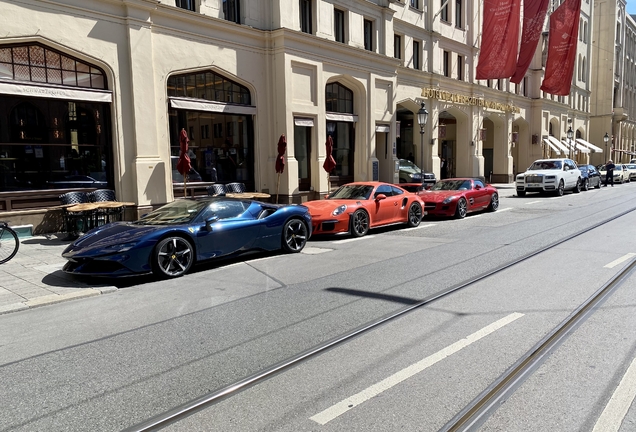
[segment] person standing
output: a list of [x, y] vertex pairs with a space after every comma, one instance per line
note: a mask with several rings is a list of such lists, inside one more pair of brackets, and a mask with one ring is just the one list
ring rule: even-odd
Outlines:
[[609, 181], [609, 183], [611, 183], [612, 188], [614, 185], [613, 177], [614, 173], [615, 165], [611, 159], [609, 159], [605, 167], [606, 169], [605, 187], [607, 187]]
[[440, 173], [441, 179], [443, 179], [447, 178], [448, 168], [445, 158], [441, 158], [440, 163]]

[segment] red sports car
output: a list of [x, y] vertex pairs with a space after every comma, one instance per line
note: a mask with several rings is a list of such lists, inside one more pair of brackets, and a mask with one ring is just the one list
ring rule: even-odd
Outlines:
[[379, 182], [354, 182], [342, 186], [325, 199], [306, 202], [302, 204], [309, 208], [313, 227], [312, 234], [331, 234], [348, 232], [355, 237], [363, 236], [372, 228], [398, 223], [405, 223], [411, 227], [418, 226], [423, 216], [423, 201], [415, 194], [410, 193], [395, 185]]
[[452, 178], [439, 181], [432, 186], [429, 190], [421, 191], [417, 193], [424, 202], [424, 207], [426, 214], [438, 216], [453, 216], [459, 219], [464, 218], [467, 213], [481, 210], [496, 211], [499, 206], [499, 196], [496, 188], [477, 179], [469, 178]]

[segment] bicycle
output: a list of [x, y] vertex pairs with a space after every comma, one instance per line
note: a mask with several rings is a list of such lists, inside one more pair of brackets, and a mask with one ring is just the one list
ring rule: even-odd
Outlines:
[[5, 263], [14, 257], [17, 253], [20, 245], [17, 234], [14, 230], [10, 228], [6, 222], [0, 222], [0, 264]]

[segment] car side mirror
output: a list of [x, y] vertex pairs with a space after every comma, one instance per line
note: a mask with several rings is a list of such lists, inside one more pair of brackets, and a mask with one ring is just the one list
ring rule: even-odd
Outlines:
[[328, 199], [329, 197], [328, 193], [327, 195], [324, 196], [324, 199]]
[[375, 200], [378, 201], [383, 200], [387, 198], [385, 194], [380, 193], [375, 196]]
[[482, 187], [481, 185], [475, 185], [475, 190], [479, 190], [483, 188]]
[[205, 229], [209, 232], [213, 231], [212, 230], [212, 224], [218, 221], [219, 219], [219, 217], [215, 215], [206, 220], [206, 222]]

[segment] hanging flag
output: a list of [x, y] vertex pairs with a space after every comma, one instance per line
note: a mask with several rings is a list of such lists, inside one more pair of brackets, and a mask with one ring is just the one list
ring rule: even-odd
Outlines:
[[576, 56], [581, 0], [566, 0], [550, 16], [548, 52], [545, 73], [541, 90], [554, 95], [569, 95], [570, 91]]
[[481, 46], [476, 73], [476, 79], [492, 79], [509, 78], [514, 74], [516, 67], [520, 25], [520, 0], [484, 0], [483, 24]]
[[511, 82], [518, 84], [522, 81], [528, 69], [536, 50], [542, 32], [547, 10], [550, 0], [524, 0], [524, 12], [522, 38], [515, 72], [511, 79]]

